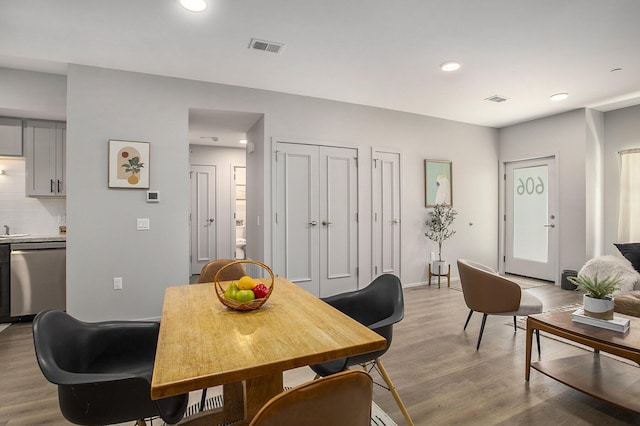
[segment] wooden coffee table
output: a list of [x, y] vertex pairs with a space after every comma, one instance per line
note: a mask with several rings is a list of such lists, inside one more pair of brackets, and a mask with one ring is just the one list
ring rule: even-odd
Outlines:
[[[631, 321], [630, 329], [626, 334], [572, 321], [572, 311], [531, 315], [527, 318], [525, 379], [529, 381], [531, 367], [532, 368], [564, 384], [589, 395], [635, 413], [640, 413], [640, 368], [605, 356], [600, 356], [599, 351], [606, 352], [640, 364], [640, 318], [628, 317]], [[535, 329], [578, 343], [594, 348], [594, 352], [559, 359], [531, 362], [532, 340]]]

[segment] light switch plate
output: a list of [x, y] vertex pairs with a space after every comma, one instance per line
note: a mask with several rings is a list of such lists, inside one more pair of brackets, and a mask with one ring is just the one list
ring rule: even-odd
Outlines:
[[149, 218], [138, 218], [137, 221], [137, 230], [149, 230], [150, 228], [150, 222]]

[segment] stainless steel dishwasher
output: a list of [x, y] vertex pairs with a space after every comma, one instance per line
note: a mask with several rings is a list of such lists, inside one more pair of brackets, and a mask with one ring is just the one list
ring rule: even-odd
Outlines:
[[10, 284], [10, 317], [16, 317], [34, 315], [44, 309], [66, 309], [66, 242], [25, 242], [25, 243], [11, 243], [10, 269], [11, 273]]

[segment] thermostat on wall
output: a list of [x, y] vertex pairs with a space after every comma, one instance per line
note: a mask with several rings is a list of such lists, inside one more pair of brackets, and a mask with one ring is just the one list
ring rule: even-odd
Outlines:
[[146, 201], [149, 203], [158, 203], [159, 201], [159, 191], [147, 191], [146, 196]]

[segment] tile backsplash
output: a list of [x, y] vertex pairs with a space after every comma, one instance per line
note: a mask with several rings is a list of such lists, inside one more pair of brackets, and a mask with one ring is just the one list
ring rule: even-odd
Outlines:
[[0, 158], [0, 170], [4, 170], [4, 174], [0, 174], [0, 233], [4, 233], [3, 225], [9, 225], [11, 233], [46, 234], [59, 234], [59, 225], [66, 225], [66, 198], [34, 198], [25, 196], [25, 158]]

